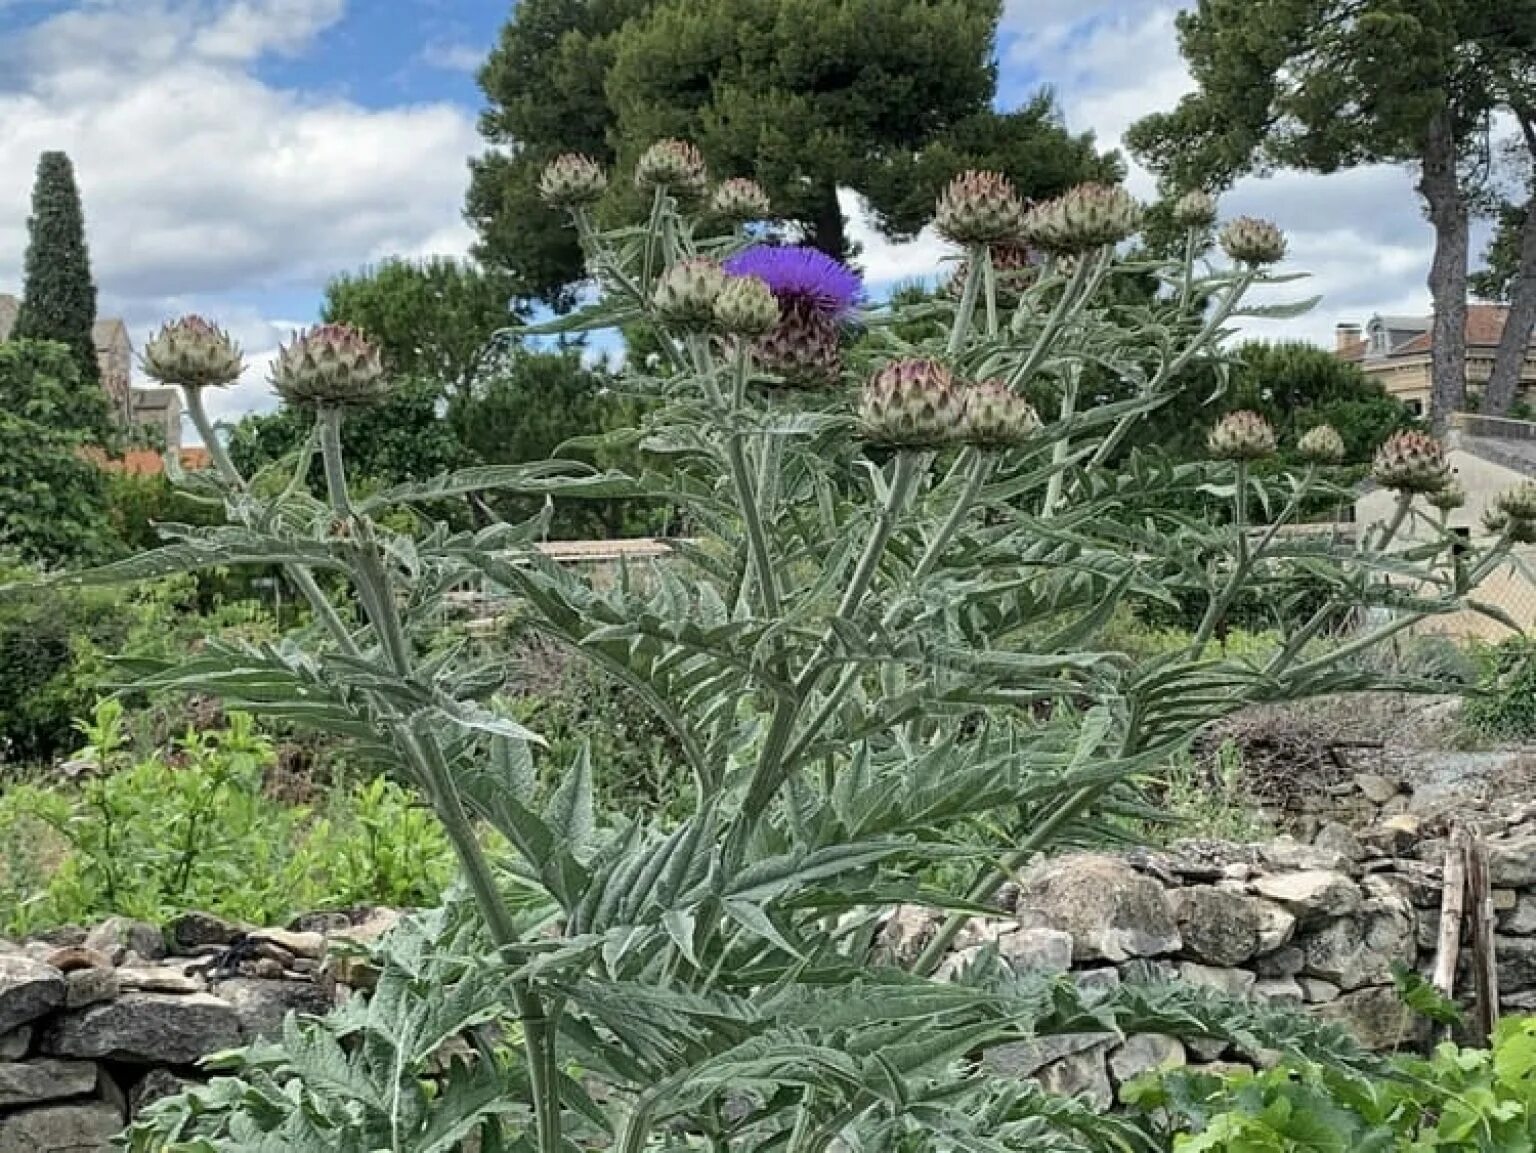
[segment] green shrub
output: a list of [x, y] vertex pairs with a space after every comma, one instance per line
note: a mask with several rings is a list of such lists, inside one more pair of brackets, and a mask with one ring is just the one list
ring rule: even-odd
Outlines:
[[114, 913], [157, 922], [186, 909], [200, 909], [254, 924], [277, 924], [304, 910], [372, 903], [415, 907], [437, 901], [452, 875], [453, 857], [440, 827], [397, 786], [381, 778], [334, 794], [314, 808], [282, 804], [264, 790], [264, 776], [273, 762], [272, 746], [242, 713], [230, 713], [226, 729], [187, 733], [168, 755], [137, 759], [127, 752], [126, 716], [120, 704], [112, 700], [98, 707], [81, 758], [95, 769], [79, 787], [20, 786], [0, 797], [0, 908], [5, 909], [3, 931], [20, 936], [54, 924], [89, 923]]
[[1473, 695], [1468, 699], [1462, 715], [1463, 724], [1476, 735], [1486, 739], [1523, 740], [1536, 737], [1536, 641], [1523, 637], [1513, 637], [1497, 645], [1476, 650], [1475, 658], [1479, 671]]

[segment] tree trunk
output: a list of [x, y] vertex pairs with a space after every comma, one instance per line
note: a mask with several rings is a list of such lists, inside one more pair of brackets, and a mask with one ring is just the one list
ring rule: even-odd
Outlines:
[[1485, 412], [1498, 416], [1506, 415], [1516, 399], [1533, 332], [1536, 328], [1536, 121], [1528, 111], [1522, 110], [1518, 115], [1530, 155], [1532, 171], [1532, 194], [1528, 200], [1522, 229], [1516, 271], [1509, 290], [1509, 311], [1497, 351], [1486, 395]]
[[818, 191], [814, 218], [806, 222], [809, 228], [808, 242], [819, 250], [839, 260], [846, 260], [849, 255], [845, 221], [837, 197], [836, 184], [829, 184]]
[[1452, 112], [1448, 107], [1435, 114], [1427, 132], [1419, 190], [1426, 200], [1436, 239], [1429, 281], [1434, 307], [1432, 360], [1431, 431], [1442, 436], [1448, 428], [1450, 416], [1464, 405], [1466, 382], [1466, 354], [1465, 337], [1469, 244], [1468, 210], [1458, 182], [1458, 151], [1452, 123]]

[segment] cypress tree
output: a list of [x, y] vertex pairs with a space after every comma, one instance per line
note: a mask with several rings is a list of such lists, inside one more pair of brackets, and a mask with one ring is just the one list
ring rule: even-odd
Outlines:
[[13, 335], [17, 339], [53, 340], [68, 346], [77, 365], [81, 389], [100, 392], [100, 373], [92, 334], [96, 318], [96, 288], [91, 277], [82, 206], [71, 160], [63, 152], [44, 152], [39, 161], [33, 193], [22, 300]]

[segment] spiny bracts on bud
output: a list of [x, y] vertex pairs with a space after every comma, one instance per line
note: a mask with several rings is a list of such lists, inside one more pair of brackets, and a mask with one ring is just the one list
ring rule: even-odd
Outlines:
[[1520, 520], [1536, 522], [1536, 482], [1525, 481], [1500, 493], [1495, 500], [1495, 506], [1514, 520]]
[[581, 154], [567, 153], [557, 157], [544, 168], [539, 181], [540, 198], [548, 205], [555, 208], [573, 209], [590, 206], [602, 198], [607, 188], [607, 176], [602, 166], [593, 158]]
[[1094, 184], [1086, 184], [1075, 187], [1056, 199], [1037, 205], [1026, 214], [1023, 229], [1025, 239], [1040, 249], [1055, 255], [1072, 255], [1119, 243], [1136, 232], [1142, 221], [1142, 207], [1123, 187]]
[[1002, 447], [1022, 443], [1037, 431], [1041, 423], [1037, 412], [1030, 403], [1001, 380], [986, 380], [961, 390], [960, 440], [981, 447]]
[[224, 330], [199, 316], [190, 315], [164, 325], [150, 340], [141, 356], [145, 374], [162, 384], [179, 386], [189, 390], [230, 385], [241, 377], [244, 365], [241, 349]]
[[703, 331], [713, 327], [715, 320], [715, 305], [725, 286], [726, 274], [718, 263], [707, 259], [689, 258], [668, 267], [657, 279], [651, 296], [658, 317], [665, 323], [690, 331]]
[[726, 333], [749, 338], [761, 337], [774, 329], [780, 318], [779, 303], [766, 282], [755, 276], [728, 277], [714, 304], [714, 314], [719, 328]]
[[1210, 432], [1207, 442], [1210, 453], [1216, 459], [1238, 461], [1253, 461], [1273, 455], [1276, 449], [1276, 436], [1273, 428], [1266, 419], [1257, 413], [1247, 410], [1238, 410], [1223, 417]]
[[835, 383], [842, 369], [842, 326], [834, 319], [800, 301], [781, 302], [781, 312], [778, 324], [757, 341], [754, 350], [759, 364], [763, 369], [780, 377], [785, 385], [798, 388], [820, 388]]
[[969, 245], [1004, 243], [1016, 240], [1023, 225], [1025, 210], [1012, 183], [999, 172], [969, 170], [955, 177], [940, 196], [936, 208], [935, 227], [939, 234], [957, 244]]
[[866, 383], [861, 396], [860, 417], [864, 433], [871, 442], [901, 447], [930, 447], [957, 440], [962, 424], [962, 401], [949, 370], [937, 361], [913, 358], [895, 361], [876, 372]]
[[1372, 477], [1381, 486], [1402, 493], [1427, 493], [1436, 491], [1445, 484], [1448, 474], [1448, 464], [1440, 443], [1425, 433], [1409, 430], [1393, 434], [1379, 448], [1373, 460]]
[[1228, 223], [1222, 231], [1220, 239], [1221, 246], [1230, 258], [1239, 263], [1257, 267], [1279, 263], [1286, 256], [1287, 242], [1282, 231], [1271, 222], [1251, 217], [1240, 217]]
[[1311, 429], [1301, 437], [1297, 445], [1297, 450], [1302, 459], [1312, 464], [1327, 465], [1337, 464], [1344, 459], [1346, 447], [1341, 436], [1332, 426], [1324, 424]]
[[1465, 491], [1454, 478], [1448, 478], [1443, 487], [1429, 493], [1425, 497], [1427, 503], [1438, 510], [1448, 513], [1464, 506], [1467, 499]]
[[1522, 544], [1536, 544], [1536, 521], [1514, 518], [1494, 505], [1484, 510], [1482, 521], [1483, 526], [1490, 534], [1506, 537], [1511, 543]]
[[642, 191], [651, 192], [662, 188], [680, 198], [698, 198], [705, 193], [708, 183], [708, 174], [703, 156], [695, 146], [687, 142], [674, 139], [666, 139], [652, 144], [640, 157], [635, 172], [635, 185]]
[[363, 407], [376, 403], [388, 393], [388, 384], [378, 349], [356, 329], [344, 324], [325, 324], [296, 334], [290, 344], [280, 347], [272, 369], [271, 380], [278, 393], [290, 403], [302, 406], [325, 408]]
[[732, 178], [724, 181], [716, 188], [711, 201], [711, 208], [715, 215], [734, 223], [744, 223], [766, 219], [771, 214], [771, 203], [765, 190], [754, 180], [743, 178]]
[[1212, 196], [1202, 190], [1192, 190], [1181, 196], [1174, 204], [1172, 212], [1173, 220], [1177, 226], [1187, 229], [1205, 229], [1211, 227], [1216, 222], [1218, 215], [1217, 203]]

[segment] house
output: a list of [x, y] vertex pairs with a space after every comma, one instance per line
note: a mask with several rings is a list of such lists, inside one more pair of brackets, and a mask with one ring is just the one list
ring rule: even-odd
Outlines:
[[[1456, 413], [1445, 442], [1447, 460], [1466, 495], [1466, 504], [1450, 513], [1446, 523], [1452, 531], [1475, 542], [1491, 539], [1482, 518], [1501, 492], [1536, 477], [1536, 423]], [[1492, 573], [1477, 590], [1476, 599], [1500, 609], [1527, 631], [1536, 626], [1536, 546], [1515, 546], [1513, 560]], [[1510, 628], [1487, 616], [1470, 610], [1430, 618], [1420, 630], [1477, 640], [1494, 641], [1510, 635]], [[1375, 531], [1392, 519], [1398, 500], [1396, 493], [1367, 483], [1355, 502], [1355, 525], [1361, 535]], [[1417, 499], [1413, 515], [1396, 538], [1403, 544], [1424, 538], [1434, 531], [1424, 518], [1441, 516]]]
[[[182, 402], [178, 389], [156, 387], [137, 387], [132, 384], [133, 349], [126, 325], [120, 318], [106, 318], [96, 321], [92, 333], [103, 387], [109, 396], [114, 421], [122, 428], [147, 430], [152, 441], [173, 452], [181, 446]], [[16, 297], [0, 293], [0, 341], [8, 339], [18, 315], [20, 303]]]
[[[1357, 323], [1342, 323], [1336, 326], [1336, 354], [1339, 358], [1359, 365], [1366, 375], [1379, 382], [1390, 395], [1403, 401], [1418, 416], [1428, 410], [1431, 388], [1432, 317], [1376, 315], [1364, 327]], [[1466, 327], [1468, 389], [1479, 390], [1488, 380], [1508, 313], [1508, 306], [1480, 303], [1468, 305]], [[1536, 335], [1532, 338], [1522, 374], [1522, 395], [1536, 400]]]

